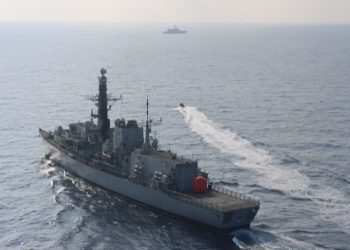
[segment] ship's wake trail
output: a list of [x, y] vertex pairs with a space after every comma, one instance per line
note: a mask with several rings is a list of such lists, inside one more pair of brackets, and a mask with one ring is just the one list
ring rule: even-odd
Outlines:
[[192, 131], [196, 133], [202, 137], [204, 141], [218, 149], [225, 154], [232, 156], [232, 161], [236, 166], [254, 171], [258, 177], [255, 182], [264, 187], [269, 189], [282, 191], [287, 194], [293, 197], [306, 198], [315, 202], [319, 209], [319, 215], [328, 221], [339, 223], [345, 232], [350, 232], [350, 222], [348, 213], [350, 206], [347, 199], [342, 192], [331, 187], [325, 186], [320, 189], [316, 189], [312, 188], [309, 178], [296, 170], [286, 168], [278, 164], [268, 152], [253, 145], [250, 141], [227, 129], [221, 128], [223, 126], [211, 120], [203, 113], [199, 111], [196, 107], [184, 106], [175, 109], [182, 114], [186, 123]]
[[257, 171], [262, 178], [259, 178], [259, 184], [267, 188], [280, 190], [286, 192], [293, 192], [298, 191], [295, 189], [304, 190], [307, 188], [308, 180], [306, 177], [295, 170], [282, 168], [275, 165], [271, 156], [268, 152], [253, 145], [250, 141], [227, 129], [225, 129], [219, 124], [212, 121], [203, 113], [194, 107], [187, 106], [177, 109], [183, 116], [187, 125], [189, 126], [192, 131], [198, 134], [209, 144], [220, 150], [223, 153], [233, 156], [232, 159], [236, 166]]

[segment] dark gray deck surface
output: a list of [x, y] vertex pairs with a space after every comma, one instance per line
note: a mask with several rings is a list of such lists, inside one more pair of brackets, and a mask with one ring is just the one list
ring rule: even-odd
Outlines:
[[205, 207], [209, 209], [215, 210], [221, 212], [226, 212], [233, 211], [238, 209], [251, 208], [259, 207], [259, 201], [253, 199], [244, 195], [231, 191], [217, 188], [220, 192], [213, 190], [203, 194], [192, 193], [190, 194], [174, 193], [175, 196], [180, 199], [196, 205]]

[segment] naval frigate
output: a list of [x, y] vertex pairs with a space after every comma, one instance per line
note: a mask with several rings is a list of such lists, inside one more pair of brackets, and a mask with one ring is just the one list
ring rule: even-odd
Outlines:
[[46, 157], [63, 169], [90, 182], [155, 209], [159, 210], [222, 230], [228, 230], [241, 227], [249, 227], [257, 212], [260, 205], [258, 201], [243, 194], [226, 189], [210, 181], [208, 173], [200, 169], [197, 162], [178, 155], [170, 151], [160, 150], [157, 138], [150, 136], [153, 121], [149, 119], [148, 111], [149, 107], [148, 98], [146, 104], [146, 123], [141, 125], [135, 120], [116, 119], [112, 127], [107, 114], [113, 104], [121, 98], [114, 98], [107, 94], [107, 83], [106, 70], [102, 68], [101, 75], [98, 79], [99, 83], [99, 94], [87, 98], [95, 102], [99, 112], [95, 113], [91, 109], [91, 120], [84, 122], [72, 123], [65, 129], [59, 126], [53, 131], [38, 130], [48, 150]]
[[163, 32], [163, 34], [186, 34], [187, 32], [188, 31], [178, 29], [178, 27], [176, 25], [172, 28], [170, 28]]

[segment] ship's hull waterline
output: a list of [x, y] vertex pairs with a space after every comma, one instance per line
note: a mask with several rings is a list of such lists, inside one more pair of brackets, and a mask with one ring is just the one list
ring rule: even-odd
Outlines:
[[125, 179], [100, 170], [85, 164], [71, 157], [49, 143], [44, 138], [44, 143], [50, 153], [52, 160], [65, 170], [90, 182], [107, 189], [122, 195], [126, 197], [156, 209], [197, 222], [213, 227], [220, 230], [226, 230], [244, 227], [249, 227], [256, 214], [259, 207], [253, 208], [244, 208], [235, 210], [228, 213], [220, 212], [211, 209], [186, 202], [174, 196], [164, 192], [152, 189]]

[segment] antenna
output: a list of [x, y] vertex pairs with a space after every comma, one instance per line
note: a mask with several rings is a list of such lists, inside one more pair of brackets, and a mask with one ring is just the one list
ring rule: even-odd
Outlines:
[[[122, 100], [123, 102], [123, 96], [121, 95], [118, 97], [117, 98], [112, 96], [109, 94], [107, 96], [106, 90], [107, 92], [107, 88], [106, 87], [105, 94], [106, 98], [103, 98], [101, 95], [101, 91], [99, 94], [87, 96], [86, 99], [91, 101], [94, 102], [97, 107], [99, 107], [100, 103], [99, 105], [100, 101], [105, 101], [100, 99], [105, 99], [107, 103], [106, 106], [107, 104], [107, 111], [111, 110], [112, 107], [117, 101]], [[107, 82], [107, 78], [105, 75], [107, 72], [107, 70], [103, 68], [101, 68], [100, 73], [101, 73], [101, 77], [98, 77], [100, 83], [102, 82], [106, 84]], [[98, 114], [94, 114], [92, 109], [91, 111], [91, 117], [94, 118], [98, 118]], [[113, 102], [110, 104], [107, 102]]]
[[[108, 112], [116, 101], [122, 99], [122, 95], [118, 98], [111, 97], [110, 95], [107, 95], [107, 78], [105, 75], [108, 71], [102, 67], [100, 71], [101, 75], [102, 76], [98, 77], [99, 85], [99, 92], [97, 95], [93, 96], [88, 96], [87, 99], [93, 101], [98, 108], [98, 113], [96, 114], [93, 113], [93, 109], [91, 112], [91, 118], [97, 118], [97, 127], [104, 142], [109, 136], [110, 121], [108, 118]], [[109, 100], [110, 101], [114, 102], [110, 105], [108, 104]]]
[[152, 148], [150, 144], [150, 134], [152, 130], [151, 128], [153, 125], [157, 125], [162, 123], [162, 119], [159, 119], [161, 120], [154, 122], [151, 118], [150, 120], [149, 109], [149, 102], [148, 97], [147, 95], [146, 108], [146, 122], [144, 123], [146, 127], [145, 132], [145, 139], [142, 148], [142, 153], [146, 154], [151, 152]]
[[151, 131], [150, 125], [149, 122], [149, 106], [148, 97], [147, 95], [146, 110], [146, 126], [145, 137], [145, 141], [142, 148], [142, 152], [146, 154], [149, 153], [150, 153], [151, 149], [150, 144], [150, 140], [149, 135]]
[[147, 112], [146, 110], [147, 114], [147, 116], [146, 125], [146, 127], [148, 123], [149, 109], [148, 94], [147, 97], [146, 108]]

